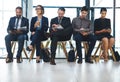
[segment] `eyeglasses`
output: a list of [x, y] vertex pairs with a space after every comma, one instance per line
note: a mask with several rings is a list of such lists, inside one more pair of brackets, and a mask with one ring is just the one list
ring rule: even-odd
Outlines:
[[43, 10], [41, 8], [37, 8], [34, 10]]

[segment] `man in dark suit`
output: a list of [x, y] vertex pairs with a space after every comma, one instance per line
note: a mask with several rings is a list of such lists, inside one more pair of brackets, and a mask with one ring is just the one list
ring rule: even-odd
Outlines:
[[50, 27], [51, 39], [52, 40], [51, 45], [51, 59], [50, 64], [52, 65], [56, 65], [55, 60], [54, 62], [56, 52], [57, 44], [58, 41], [66, 41], [70, 39], [72, 34], [72, 28], [70, 18], [66, 17], [64, 17], [65, 11], [66, 10], [62, 7], [61, 6], [58, 10], [58, 16], [52, 19], [50, 25], [51, 23]]
[[27, 37], [27, 34], [29, 30], [29, 23], [28, 19], [22, 16], [22, 7], [16, 7], [16, 16], [10, 18], [10, 19], [7, 30], [8, 34], [7, 36], [6, 34], [5, 40], [6, 48], [8, 53], [8, 57], [6, 61], [6, 63], [14, 62], [13, 61], [13, 54], [11, 50], [11, 41], [18, 41], [18, 49], [16, 59], [17, 57], [17, 63], [21, 63], [21, 60], [20, 60], [22, 49], [23, 49], [24, 41]]

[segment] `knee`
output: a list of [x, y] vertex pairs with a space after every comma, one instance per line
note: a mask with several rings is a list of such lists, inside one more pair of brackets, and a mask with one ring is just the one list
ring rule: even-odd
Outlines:
[[6, 41], [10, 40], [10, 36], [8, 35], [5, 36], [5, 41]]
[[18, 38], [18, 41], [24, 41], [24, 35], [20, 35]]
[[110, 42], [113, 43], [115, 42], [115, 39], [114, 38], [110, 38]]
[[103, 37], [102, 42], [107, 43], [108, 43], [108, 38], [104, 38]]

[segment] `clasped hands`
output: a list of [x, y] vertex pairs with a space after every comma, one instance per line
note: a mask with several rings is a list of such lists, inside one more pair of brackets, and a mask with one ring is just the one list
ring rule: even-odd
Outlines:
[[12, 30], [8, 32], [11, 34], [15, 34], [13, 35], [18, 34], [22, 34], [23, 33], [22, 30], [18, 29], [16, 30]]
[[87, 32], [80, 32], [83, 36], [87, 36], [89, 33]]
[[40, 26], [40, 21], [36, 21], [34, 25], [34, 28], [36, 28]]
[[111, 29], [104, 29], [100, 31], [103, 33], [111, 33]]

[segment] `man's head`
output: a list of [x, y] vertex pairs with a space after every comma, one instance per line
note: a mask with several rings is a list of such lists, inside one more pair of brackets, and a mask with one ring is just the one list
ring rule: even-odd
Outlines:
[[37, 15], [44, 14], [44, 7], [41, 5], [37, 5], [35, 11], [36, 9], [36, 13]]
[[81, 16], [82, 18], [86, 18], [86, 17], [88, 13], [88, 8], [85, 6], [83, 6], [81, 10]]
[[102, 18], [105, 18], [107, 13], [107, 9], [105, 8], [101, 8], [100, 13]]
[[22, 7], [16, 7], [16, 15], [17, 17], [21, 17], [22, 15]]
[[59, 8], [57, 14], [58, 12], [58, 17], [62, 18], [64, 16], [65, 12], [65, 8], [63, 7], [61, 7]]

